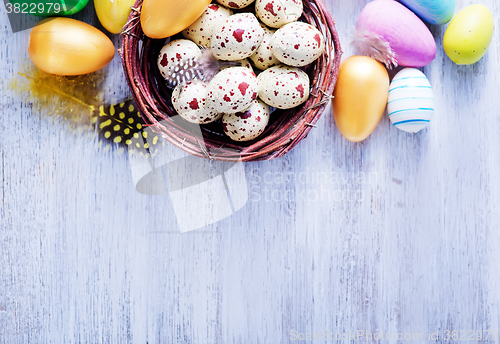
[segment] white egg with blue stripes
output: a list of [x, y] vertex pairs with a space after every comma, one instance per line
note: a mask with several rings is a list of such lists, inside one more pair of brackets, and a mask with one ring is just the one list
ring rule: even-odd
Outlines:
[[413, 68], [405, 68], [395, 75], [390, 85], [387, 110], [391, 122], [399, 129], [408, 132], [415, 133], [428, 126], [433, 115], [434, 111], [434, 97], [432, 87], [426, 76], [420, 70]]

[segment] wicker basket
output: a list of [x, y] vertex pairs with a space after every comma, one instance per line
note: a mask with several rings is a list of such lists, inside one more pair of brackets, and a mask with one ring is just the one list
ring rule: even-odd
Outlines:
[[173, 108], [170, 100], [171, 92], [166, 86], [157, 66], [157, 57], [166, 39], [150, 39], [143, 34], [140, 24], [140, 10], [143, 0], [137, 0], [123, 31], [123, 38], [120, 53], [126, 77], [136, 103], [145, 121], [168, 141], [187, 152], [196, 156], [224, 161], [252, 161], [273, 159], [284, 155], [299, 143], [315, 125], [329, 101], [336, 82], [342, 53], [338, 35], [336, 31], [334, 21], [322, 0], [303, 0], [304, 11], [300, 21], [306, 22], [320, 29], [325, 36], [326, 52], [313, 63], [302, 69], [310, 76], [311, 86], [311, 95], [305, 103], [298, 107], [287, 110], [277, 110], [273, 112], [266, 130], [256, 140], [245, 142], [235, 142], [225, 135], [219, 121], [201, 126], [202, 137], [200, 141], [200, 126], [193, 124], [183, 123], [179, 126], [179, 121], [169, 118], [173, 116], [179, 117]]

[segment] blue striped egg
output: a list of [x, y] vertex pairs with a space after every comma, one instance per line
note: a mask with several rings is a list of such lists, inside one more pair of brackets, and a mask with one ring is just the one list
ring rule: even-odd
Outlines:
[[448, 23], [452, 18], [455, 11], [456, 1], [454, 0], [400, 0], [400, 2], [410, 9], [416, 14], [425, 22], [431, 24], [440, 25]]
[[434, 100], [433, 91], [430, 83], [426, 76], [420, 71], [414, 68], [405, 68], [395, 75], [390, 85], [387, 109], [390, 120], [397, 128], [407, 132], [415, 133], [426, 127], [429, 123], [434, 113]]

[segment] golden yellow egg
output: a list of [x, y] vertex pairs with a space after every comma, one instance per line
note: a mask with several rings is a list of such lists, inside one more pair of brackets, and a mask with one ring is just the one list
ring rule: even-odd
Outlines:
[[186, 28], [196, 21], [202, 14], [211, 1], [209, 0], [144, 0], [141, 12], [141, 24], [144, 34], [151, 38], [165, 38], [178, 33]]
[[338, 78], [334, 92], [333, 108], [333, 112], [336, 124], [343, 136], [350, 141], [357, 142], [364, 140], [371, 134], [379, 122], [384, 112], [388, 100], [389, 84], [389, 76], [384, 66], [379, 62], [365, 56], [353, 56], [343, 61], [340, 67]]
[[98, 17], [100, 22], [105, 29], [111, 33], [117, 34], [120, 33], [123, 27], [126, 23], [128, 19], [129, 15], [131, 11], [131, 6], [135, 5], [135, 0], [94, 0], [94, 6]]
[[90, 73], [99, 70], [108, 64], [113, 58], [115, 54], [115, 49], [113, 44], [109, 38], [102, 32], [90, 25], [71, 18], [59, 17], [55, 18], [48, 18], [42, 21], [31, 30], [28, 49], [29, 55], [33, 63], [41, 70], [47, 73], [61, 75], [80, 75]]

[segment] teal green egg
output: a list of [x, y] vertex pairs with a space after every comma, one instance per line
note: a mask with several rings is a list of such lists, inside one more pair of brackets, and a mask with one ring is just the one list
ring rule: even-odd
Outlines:
[[55, 16], [66, 16], [75, 14], [84, 8], [87, 4], [89, 0], [19, 0], [9, 0], [13, 6], [14, 9], [18, 9], [19, 13], [24, 13], [42, 17]]
[[448, 23], [452, 18], [454, 14], [455, 10], [456, 2], [455, 0], [400, 0], [400, 2], [411, 10], [425, 22], [431, 24], [440, 25]]

